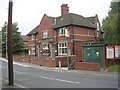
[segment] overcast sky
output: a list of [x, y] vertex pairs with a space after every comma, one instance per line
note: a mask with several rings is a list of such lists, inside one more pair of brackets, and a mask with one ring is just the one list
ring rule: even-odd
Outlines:
[[[105, 18], [108, 13], [108, 12], [110, 9], [110, 4], [112, 0], [13, 0], [13, 22], [17, 22], [18, 23], [19, 31], [22, 32], [22, 35], [26, 35], [29, 32], [40, 23], [41, 19], [44, 14], [48, 14], [46, 15], [56, 17], [61, 15], [61, 7], [62, 3], [67, 4], [68, 4], [69, 8], [69, 12], [71, 13], [75, 13], [81, 15], [85, 17], [95, 16], [95, 14], [99, 14], [98, 15], [100, 22], [102, 22], [102, 19]], [[5, 21], [8, 21], [8, 1], [10, 0], [0, 0], [0, 30], [3, 25]]]

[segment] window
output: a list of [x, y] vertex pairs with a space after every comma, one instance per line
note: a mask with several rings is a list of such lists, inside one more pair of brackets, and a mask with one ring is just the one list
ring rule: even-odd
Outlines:
[[49, 48], [49, 44], [43, 44], [43, 53], [50, 53]]
[[32, 40], [35, 40], [35, 35], [32, 35]]
[[65, 28], [61, 28], [60, 30], [59, 28], [59, 36], [65, 35]]
[[88, 36], [90, 36], [90, 31], [88, 29]]
[[59, 53], [59, 55], [67, 55], [67, 43], [59, 43], [58, 47]]
[[97, 21], [97, 29], [99, 32], [100, 28], [99, 23]]
[[97, 31], [97, 37], [99, 37], [99, 31]]
[[31, 54], [34, 55], [35, 55], [35, 46], [32, 46], [31, 50]]
[[43, 38], [47, 38], [48, 36], [48, 32], [46, 31], [47, 32], [43, 32]]

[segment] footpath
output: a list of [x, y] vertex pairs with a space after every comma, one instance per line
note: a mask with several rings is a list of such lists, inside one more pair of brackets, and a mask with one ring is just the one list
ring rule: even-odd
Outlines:
[[75, 73], [79, 73], [81, 75], [90, 75], [103, 76], [117, 77], [118, 77], [118, 72], [108, 72], [104, 70], [97, 71], [93, 71], [81, 70], [73, 70], [75, 69], [71, 70], [68, 70], [68, 67], [60, 67], [62, 68], [56, 67], [49, 67], [36, 65], [31, 63], [19, 62], [14, 62], [14, 64], [20, 65], [25, 67], [37, 69], [47, 70], [51, 70], [60, 72], [64, 72]]
[[[74, 73], [78, 73], [84, 75], [94, 75], [101, 76], [105, 76], [118, 77], [118, 72], [108, 72], [104, 70], [97, 71], [93, 71], [81, 70], [68, 70], [68, 67], [60, 67], [62, 68], [56, 67], [52, 67], [40, 66], [35, 64], [23, 62], [14, 61], [13, 64], [19, 65], [24, 67], [38, 69], [47, 70], [51, 70], [61, 72], [59, 71], [63, 72], [66, 71], [64, 72]], [[2, 60], [7, 62], [7, 60], [5, 59]]]

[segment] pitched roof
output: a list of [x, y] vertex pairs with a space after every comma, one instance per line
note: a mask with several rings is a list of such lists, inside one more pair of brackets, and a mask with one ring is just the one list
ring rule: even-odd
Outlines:
[[[95, 20], [97, 16], [90, 17], [86, 17], [86, 18], [80, 15], [71, 13], [70, 13], [66, 14], [66, 15], [55, 18], [55, 17], [48, 16], [45, 14], [51, 21], [54, 27], [54, 28], [58, 28], [66, 26], [73, 25], [84, 27], [91, 28], [96, 28], [95, 24]], [[27, 34], [27, 36], [31, 35], [36, 34], [38, 29], [39, 25], [35, 27], [32, 31]]]
[[90, 17], [86, 17], [86, 19], [90, 21], [94, 26], [96, 29], [97, 27], [96, 23], [98, 22], [100, 24], [97, 13], [95, 16]]
[[[37, 32], [39, 25], [37, 25], [34, 29], [27, 34], [27, 36], [29, 36], [37, 33], [38, 31]], [[45, 14], [51, 21], [54, 25], [54, 21], [55, 17], [52, 17], [48, 16]]]
[[58, 28], [69, 25], [75, 25], [85, 27], [92, 28], [96, 28], [94, 26], [90, 21], [83, 17], [83, 16], [71, 13], [68, 14], [64, 16], [61, 16], [56, 18], [56, 26], [55, 24], [54, 28]]
[[34, 29], [27, 34], [27, 36], [29, 36], [37, 33], [37, 32], [39, 25], [37, 25]]
[[91, 17], [86, 17], [87, 21], [88, 20], [93, 24], [95, 24], [95, 16]]
[[24, 42], [28, 41], [28, 36], [24, 35], [21, 36]]
[[55, 17], [47, 16], [51, 21], [54, 25]]

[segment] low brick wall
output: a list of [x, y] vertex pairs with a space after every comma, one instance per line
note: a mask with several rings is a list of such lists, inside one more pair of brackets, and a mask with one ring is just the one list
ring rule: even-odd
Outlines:
[[59, 66], [59, 60], [61, 63], [62, 68], [63, 67], [68, 66], [68, 61], [70, 63], [74, 60], [76, 60], [76, 56], [75, 55], [71, 55], [71, 56], [66, 57], [68, 56], [56, 56], [55, 61], [56, 59], [56, 66]]
[[76, 69], [74, 70], [86, 70], [95, 71], [99, 71], [100, 69], [100, 65], [97, 63], [85, 62], [75, 62], [74, 68]]
[[52, 67], [56, 67], [56, 60], [52, 60], [52, 58], [49, 58], [49, 60], [41, 60], [42, 64], [42, 66]]

